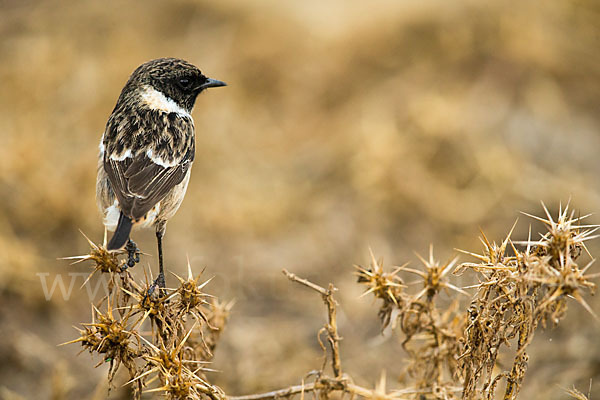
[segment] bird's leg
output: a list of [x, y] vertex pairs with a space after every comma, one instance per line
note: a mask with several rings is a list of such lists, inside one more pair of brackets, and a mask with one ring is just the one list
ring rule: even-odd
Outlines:
[[148, 297], [152, 294], [157, 287], [164, 289], [166, 285], [164, 273], [163, 258], [162, 244], [162, 240], [164, 233], [164, 229], [157, 229], [156, 233], [158, 249], [159, 267], [159, 273], [157, 277], [148, 290]]
[[126, 243], [125, 250], [126, 250], [128, 254], [128, 258], [127, 262], [121, 269], [121, 271], [125, 271], [128, 268], [134, 267], [136, 263], [139, 263], [140, 259], [140, 251], [137, 247], [136, 243], [129, 239], [127, 245]]
[[156, 234], [157, 240], [158, 251], [159, 259], [159, 274], [156, 280], [157, 284], [158, 282], [159, 287], [164, 289], [166, 286], [164, 271], [163, 260], [162, 241], [163, 233], [161, 230], [157, 230]]

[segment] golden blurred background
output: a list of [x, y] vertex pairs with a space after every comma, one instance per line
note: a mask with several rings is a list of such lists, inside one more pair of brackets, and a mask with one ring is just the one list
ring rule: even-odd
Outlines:
[[[479, 226], [496, 242], [504, 237], [521, 211], [540, 214], [542, 199], [554, 214], [568, 199], [583, 215], [600, 209], [600, 112], [600, 3], [592, 0], [520, 1], [297, 1], [76, 1], [2, 0], [0, 8], [0, 398], [104, 399], [107, 367], [74, 346], [56, 346], [77, 337], [72, 325], [90, 321], [90, 306], [82, 275], [90, 266], [56, 259], [89, 251], [80, 230], [99, 243], [104, 231], [94, 198], [98, 143], [107, 119], [129, 74], [141, 63], [157, 57], [181, 57], [199, 66], [206, 75], [226, 81], [229, 87], [203, 93], [196, 102], [197, 154], [187, 198], [166, 231], [166, 268], [182, 275], [188, 256], [194, 269], [214, 278], [205, 290], [236, 303], [218, 349], [211, 378], [229, 394], [253, 393], [299, 383], [303, 375], [322, 364], [316, 333], [326, 318], [319, 297], [288, 282], [280, 272], [283, 267], [325, 286], [331, 280], [339, 289], [343, 368], [360, 384], [372, 386], [385, 369], [390, 387], [403, 387], [397, 380], [405, 357], [398, 338], [380, 334], [376, 304], [356, 284], [352, 265], [369, 263], [369, 247], [391, 267], [410, 261], [413, 267], [420, 265], [413, 252], [426, 253], [431, 242], [439, 260], [452, 258], [455, 248], [480, 251]], [[521, 398], [564, 399], [567, 386], [586, 391], [591, 378], [600, 393], [600, 326], [574, 301], [561, 325], [536, 337]], [[134, 273], [157, 266], [153, 231], [137, 231], [133, 237], [146, 254]], [[57, 291], [47, 302], [41, 282], [50, 285], [60, 275], [68, 289], [75, 279], [72, 294], [66, 301]], [[531, 220], [522, 215], [513, 237], [525, 240]], [[593, 308], [600, 313], [598, 298], [588, 298]], [[127, 395], [119, 389], [111, 391], [112, 399]], [[598, 243], [590, 244], [590, 252], [598, 254]]]

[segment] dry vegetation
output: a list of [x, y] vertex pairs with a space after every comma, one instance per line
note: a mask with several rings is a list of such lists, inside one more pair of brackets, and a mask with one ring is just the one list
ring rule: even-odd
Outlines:
[[[404, 265], [386, 272], [382, 261], [373, 256], [369, 267], [357, 266], [358, 283], [366, 287], [365, 295], [371, 294], [382, 302], [378, 313], [383, 330], [391, 324], [401, 338], [402, 350], [406, 353], [404, 386], [388, 390], [384, 374], [374, 390], [354, 384], [351, 373], [343, 371], [336, 311], [338, 304], [334, 297], [336, 289], [331, 282], [327, 289], [284, 270], [288, 278], [320, 294], [327, 309], [328, 321], [316, 336], [324, 354], [322, 367], [307, 374], [301, 384], [266, 393], [229, 397], [206, 377], [219, 338], [224, 329], [232, 303], [226, 304], [202, 291], [209, 282], [194, 276], [188, 261], [188, 278], [176, 277], [180, 284], [175, 288], [148, 292], [152, 276], [141, 286], [129, 272], [125, 262], [103, 248], [94, 244], [89, 255], [71, 257], [79, 262], [91, 260], [94, 264], [90, 278], [97, 272], [110, 274], [108, 293], [92, 309], [92, 322], [82, 324], [79, 337], [65, 344], [79, 343], [86, 350], [101, 357], [100, 365], [108, 362], [108, 384], [111, 389], [120, 366], [126, 369], [132, 397], [138, 399], [145, 393], [159, 392], [170, 399], [250, 400], [274, 400], [312, 393], [319, 399], [329, 399], [335, 391], [369, 399], [399, 400], [454, 399], [516, 399], [521, 389], [529, 364], [528, 350], [539, 327], [556, 326], [566, 315], [568, 298], [573, 299], [598, 320], [583, 296], [588, 292], [595, 293], [596, 285], [590, 281], [600, 275], [588, 272], [594, 261], [584, 243], [596, 237], [597, 226], [586, 225], [566, 206], [554, 219], [544, 205], [545, 218], [530, 216], [545, 223], [547, 231], [537, 240], [528, 239], [515, 245], [511, 238], [515, 226], [500, 244], [491, 241], [482, 233], [483, 250], [481, 254], [462, 251], [478, 260], [457, 264], [457, 257], [444, 264], [435, 260], [431, 246], [428, 259], [421, 258], [423, 269], [413, 269]], [[464, 289], [450, 283], [450, 277], [467, 271], [477, 274], [478, 284]], [[399, 274], [402, 270], [419, 276], [422, 287], [417, 293], [411, 293]], [[441, 291], [454, 291], [456, 299], [445, 306], [436, 300]], [[507, 353], [513, 358], [512, 365], [503, 371], [498, 362], [499, 357]], [[567, 393], [577, 398], [586, 399], [586, 395], [572, 388]], [[332, 375], [326, 374], [329, 359]], [[465, 295], [465, 301], [460, 301], [457, 295]], [[143, 330], [145, 321], [151, 330]], [[588, 261], [580, 261], [588, 255]]]
[[[301, 384], [306, 372], [321, 369], [322, 350], [314, 335], [321, 329], [321, 296], [282, 277], [282, 267], [326, 289], [333, 282], [342, 371], [360, 388], [386, 387], [386, 391], [435, 386], [458, 397], [470, 367], [473, 388], [489, 391], [496, 382], [495, 397], [503, 398], [509, 376], [518, 381], [518, 355], [530, 357], [519, 398], [567, 399], [566, 389], [596, 398], [600, 381], [599, 326], [585, 307], [560, 297], [544, 304], [554, 291], [581, 287], [575, 276], [551, 276], [542, 263], [525, 272], [464, 265], [494, 263], [462, 254], [451, 269], [435, 260], [454, 260], [456, 247], [488, 258], [477, 239], [479, 227], [501, 247], [519, 209], [539, 215], [539, 199], [544, 199], [554, 220], [569, 196], [579, 209], [594, 213], [600, 206], [600, 113], [600, 61], [597, 49], [600, 30], [597, 0], [520, 1], [392, 1], [352, 2], [347, 0], [288, 2], [269, 0], [87, 1], [0, 1], [0, 360], [0, 398], [103, 399], [108, 391], [107, 373], [115, 372], [110, 398], [130, 398], [132, 387], [127, 366], [103, 361], [104, 356], [77, 355], [78, 345], [56, 346], [76, 338], [72, 325], [109, 317], [103, 282], [111, 282], [111, 309], [116, 322], [134, 311], [149, 270], [156, 271], [154, 233], [139, 231], [133, 237], [146, 253], [127, 279], [131, 296], [125, 302], [122, 277], [99, 271], [81, 288], [89, 272], [84, 262], [73, 266], [56, 258], [86, 252], [80, 229], [99, 244], [103, 233], [94, 198], [97, 146], [104, 124], [129, 73], [142, 62], [161, 56], [180, 56], [200, 66], [208, 75], [229, 82], [228, 88], [201, 96], [194, 111], [198, 151], [186, 200], [168, 228], [165, 246], [167, 284], [175, 292], [182, 284], [170, 271], [187, 280], [187, 257], [196, 277], [203, 270], [199, 283], [214, 277], [203, 290], [227, 303], [236, 299], [225, 329], [216, 340], [201, 317], [194, 330], [203, 330], [208, 349], [218, 343], [216, 352], [202, 379], [229, 395], [257, 394]], [[519, 323], [516, 299], [529, 287], [537, 293], [525, 312], [537, 312], [524, 328], [537, 326], [534, 340], [519, 354]], [[496, 336], [474, 323], [468, 333], [482, 338], [468, 353], [461, 339], [471, 296], [495, 298], [496, 284], [509, 290], [494, 303], [474, 302], [470, 309], [475, 322], [490, 321]], [[537, 244], [507, 243], [507, 268], [555, 256], [539, 253]], [[130, 347], [144, 353], [134, 361], [138, 373], [152, 370], [153, 347], [132, 333]], [[389, 287], [360, 297], [370, 278], [351, 274], [356, 262]], [[45, 277], [49, 289], [58, 276], [72, 292], [66, 301], [58, 288], [47, 301], [40, 282]], [[161, 350], [161, 343], [149, 315], [137, 333]], [[410, 263], [401, 270], [365, 265], [369, 247], [390, 266]], [[528, 224], [522, 216], [511, 237], [528, 240]], [[148, 389], [161, 387], [159, 370], [142, 378]], [[582, 271], [590, 257], [584, 252], [570, 255]], [[196, 320], [191, 314], [176, 338], [179, 344]], [[439, 353], [429, 346], [435, 334], [447, 340]], [[600, 299], [581, 294], [593, 312], [600, 310]], [[209, 321], [212, 297], [204, 297], [203, 313]], [[337, 381], [329, 360], [322, 377]], [[532, 220], [532, 233], [545, 231], [542, 221]], [[588, 250], [597, 257], [600, 241], [589, 241]], [[478, 358], [492, 348], [497, 352], [494, 369], [492, 358]], [[430, 242], [436, 244], [433, 262], [426, 253]], [[318, 382], [312, 373], [304, 379], [305, 387]], [[128, 331], [143, 313], [128, 318]], [[462, 355], [453, 367], [445, 357]], [[423, 267], [412, 250], [426, 255]], [[175, 293], [168, 304], [174, 306], [182, 299]], [[389, 290], [388, 300], [374, 300]], [[599, 223], [594, 214], [585, 223]], [[320, 337], [328, 347], [327, 332]]]

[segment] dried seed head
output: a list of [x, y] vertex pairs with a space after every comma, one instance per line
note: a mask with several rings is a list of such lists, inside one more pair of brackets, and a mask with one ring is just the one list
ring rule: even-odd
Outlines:
[[458, 259], [457, 257], [443, 265], [440, 264], [439, 261], [435, 260], [433, 254], [433, 246], [430, 245], [429, 259], [427, 260], [417, 254], [417, 256], [421, 261], [425, 267], [425, 271], [416, 270], [411, 268], [401, 267], [402, 270], [415, 274], [423, 278], [423, 284], [424, 288], [416, 295], [412, 299], [417, 300], [427, 293], [427, 301], [431, 302], [434, 296], [442, 289], [450, 289], [466, 295], [469, 295], [465, 291], [449, 283], [446, 276], [454, 267]]
[[178, 295], [176, 302], [176, 308], [178, 311], [178, 315], [184, 315], [190, 313], [197, 319], [202, 319], [207, 322], [205, 306], [209, 304], [206, 299], [212, 297], [201, 290], [212, 280], [210, 279], [200, 283], [201, 273], [194, 277], [188, 260], [188, 276], [186, 280], [174, 274], [180, 282], [180, 286], [175, 290]]
[[391, 314], [394, 308], [403, 308], [406, 301], [405, 296], [402, 291], [405, 286], [400, 278], [397, 274], [404, 266], [396, 268], [393, 272], [384, 272], [383, 265], [383, 260], [377, 260], [371, 250], [371, 263], [369, 267], [365, 268], [359, 265], [355, 265], [358, 283], [364, 284], [368, 288], [361, 296], [365, 296], [372, 292], [376, 298], [384, 300], [379, 312], [379, 316], [382, 322], [382, 327], [385, 328], [389, 323], [391, 319]]
[[68, 260], [75, 260], [73, 264], [79, 263], [85, 261], [90, 260], [94, 262], [94, 271], [90, 274], [90, 278], [95, 272], [110, 273], [117, 273], [122, 271], [122, 263], [118, 258], [119, 253], [106, 250], [106, 232], [105, 230], [104, 243], [102, 246], [96, 244], [92, 241], [82, 232], [82, 234], [88, 242], [91, 248], [90, 252], [88, 254], [80, 256], [76, 256], [61, 258]]

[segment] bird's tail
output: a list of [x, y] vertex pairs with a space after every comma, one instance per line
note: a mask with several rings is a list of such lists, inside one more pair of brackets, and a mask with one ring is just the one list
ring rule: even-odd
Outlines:
[[121, 212], [119, 218], [117, 227], [110, 241], [107, 246], [107, 250], [117, 250], [121, 249], [125, 245], [129, 238], [130, 233], [132, 228], [132, 220]]

